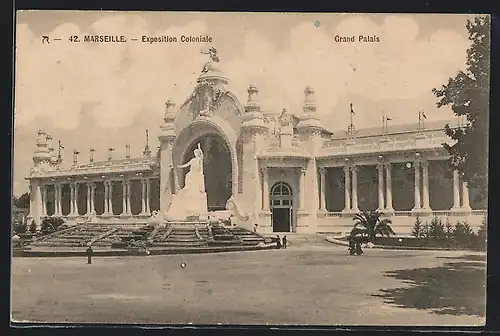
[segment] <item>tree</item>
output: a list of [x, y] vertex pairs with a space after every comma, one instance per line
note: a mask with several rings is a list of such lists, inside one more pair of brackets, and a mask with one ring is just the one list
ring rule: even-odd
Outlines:
[[391, 227], [392, 221], [387, 218], [383, 219], [379, 218], [383, 215], [378, 211], [363, 211], [360, 213], [355, 215], [353, 219], [354, 223], [354, 226], [351, 232], [351, 236], [354, 236], [360, 234], [367, 237], [368, 241], [372, 242], [378, 233], [379, 234], [384, 236], [388, 236], [396, 234]]
[[19, 208], [24, 209], [29, 208], [30, 204], [30, 194], [27, 192], [18, 197], [13, 196], [13, 205]]
[[451, 139], [456, 141], [454, 145], [442, 144], [451, 156], [450, 161], [451, 166], [459, 171], [470, 187], [478, 189], [480, 198], [484, 201], [487, 195], [487, 162], [489, 97], [490, 55], [490, 16], [481, 16], [467, 22], [467, 28], [471, 45], [467, 52], [466, 71], [459, 71], [455, 78], [450, 78], [447, 84], [438, 89], [434, 88], [432, 92], [439, 99], [437, 103], [438, 108], [442, 106], [450, 105], [456, 116], [460, 117], [465, 116], [467, 121], [463, 127], [452, 129], [448, 123], [445, 127], [445, 132]]

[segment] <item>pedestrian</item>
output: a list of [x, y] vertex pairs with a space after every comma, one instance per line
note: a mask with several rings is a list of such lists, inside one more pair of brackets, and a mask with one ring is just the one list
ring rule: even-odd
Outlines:
[[278, 234], [276, 238], [277, 238], [276, 244], [277, 242], [277, 249], [281, 249], [282, 245], [281, 247], [281, 240], [279, 236]]
[[284, 249], [288, 248], [287, 247], [287, 236], [285, 235], [282, 239], [282, 244]]
[[350, 256], [355, 255], [355, 241], [354, 237], [350, 236], [349, 236], [348, 240], [349, 244], [349, 249], [348, 247], [349, 253]]
[[90, 245], [89, 246], [87, 250], [86, 249], [87, 259], [87, 264], [92, 264], [92, 257], [93, 251]]
[[363, 252], [361, 246], [361, 238], [360, 238], [356, 240], [356, 254], [359, 255], [363, 254]]

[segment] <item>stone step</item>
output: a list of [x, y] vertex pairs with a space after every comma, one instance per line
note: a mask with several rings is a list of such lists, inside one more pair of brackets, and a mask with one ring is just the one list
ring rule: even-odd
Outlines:
[[200, 246], [206, 246], [206, 242], [197, 240], [199, 241], [187, 242], [169, 242], [171, 241], [160, 242], [154, 243], [153, 246], [165, 246], [180, 247], [187, 246], [185, 247]]

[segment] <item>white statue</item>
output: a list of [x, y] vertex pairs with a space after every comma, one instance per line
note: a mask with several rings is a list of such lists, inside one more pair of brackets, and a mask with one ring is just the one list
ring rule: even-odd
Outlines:
[[165, 215], [166, 220], [183, 220], [190, 216], [198, 216], [206, 214], [208, 210], [207, 199], [205, 189], [205, 185], [203, 167], [203, 152], [199, 143], [198, 146], [194, 151], [194, 157], [188, 162], [182, 165], [177, 166], [177, 168], [184, 168], [191, 167], [185, 178], [185, 185], [174, 197], [170, 206], [169, 210]]

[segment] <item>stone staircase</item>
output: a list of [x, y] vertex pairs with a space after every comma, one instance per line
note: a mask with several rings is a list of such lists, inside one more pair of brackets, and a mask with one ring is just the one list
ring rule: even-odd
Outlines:
[[[170, 247], [190, 247], [188, 248], [206, 246], [206, 241], [198, 238], [196, 234], [196, 230], [194, 226], [188, 226], [186, 225], [178, 226], [174, 224], [171, 227], [170, 233], [162, 238], [166, 237], [160, 241], [153, 241], [153, 246]], [[155, 236], [159, 237], [160, 233]]]
[[242, 242], [242, 245], [250, 246], [254, 246], [259, 244], [260, 243], [265, 243], [266, 239], [262, 236], [254, 232], [238, 227], [232, 227], [227, 229]]
[[213, 226], [208, 228], [205, 222], [199, 221], [172, 222], [163, 227], [147, 224], [140, 227], [129, 225], [123, 226], [115, 224], [88, 223], [82, 224], [36, 239], [27, 247], [33, 251], [42, 250], [60, 250], [76, 248], [85, 249], [90, 243], [95, 250], [115, 250], [126, 249], [131, 239], [144, 242], [151, 249], [183, 249], [192, 250], [198, 248], [204, 249], [211, 247], [218, 248], [244, 246], [255, 246], [266, 242], [265, 237], [242, 228], [236, 227]]
[[59, 247], [63, 248], [72, 247], [85, 247], [90, 242], [104, 233], [110, 230], [113, 227], [109, 225], [91, 224], [83, 224], [58, 232], [45, 236], [40, 237], [31, 243], [29, 246], [34, 248], [41, 247], [49, 247], [54, 248]]

